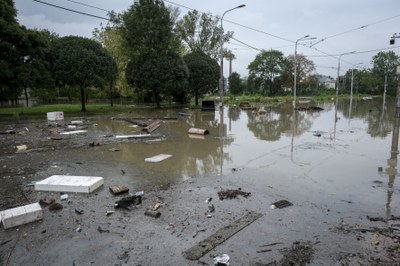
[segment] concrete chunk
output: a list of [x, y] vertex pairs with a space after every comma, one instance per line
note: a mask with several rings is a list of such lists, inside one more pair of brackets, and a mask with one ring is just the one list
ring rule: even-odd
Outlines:
[[40, 191], [52, 191], [69, 192], [88, 193], [92, 192], [104, 184], [104, 180], [103, 177], [85, 176], [77, 176], [57, 175], [53, 175], [53, 176], [35, 183], [35, 190]]
[[43, 213], [39, 203], [35, 203], [31, 204], [6, 210], [0, 212], [0, 220], [3, 224], [3, 227], [6, 229], [14, 227], [39, 220], [41, 220], [43, 216]]

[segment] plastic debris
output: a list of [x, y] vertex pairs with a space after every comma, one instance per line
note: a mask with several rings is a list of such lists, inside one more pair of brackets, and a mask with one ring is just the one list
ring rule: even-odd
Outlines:
[[27, 150], [27, 145], [21, 144], [23, 145], [18, 145], [16, 146], [17, 150], [17, 152], [23, 152]]
[[208, 203], [212, 201], [212, 197], [208, 198], [205, 200], [205, 203]]
[[225, 254], [223, 254], [214, 258], [214, 265], [225, 265], [229, 266], [229, 262], [230, 258], [229, 255]]
[[106, 213], [106, 216], [109, 216], [115, 212], [113, 211], [106, 211], [105, 215]]
[[68, 200], [68, 196], [69, 198], [68, 194], [62, 194], [60, 197], [60, 199], [61, 201], [66, 200]]
[[272, 209], [274, 209], [279, 208], [279, 209], [288, 207], [293, 205], [292, 203], [286, 200], [281, 200], [276, 202], [275, 202], [269, 207]]
[[215, 208], [213, 204], [210, 204], [209, 203], [208, 208], [210, 212], [214, 212], [215, 210]]
[[143, 161], [148, 162], [160, 162], [169, 158], [173, 156], [172, 155], [166, 154], [160, 154], [158, 155], [144, 159], [146, 160]]
[[131, 196], [123, 198], [122, 199], [115, 202], [115, 208], [124, 208], [130, 210], [131, 210], [132, 206], [140, 205], [142, 202], [142, 198], [143, 197], [134, 195], [135, 196]]
[[161, 215], [162, 214], [158, 211], [153, 210], [149, 209], [147, 209], [144, 214], [147, 216], [149, 216], [155, 218], [159, 218]]

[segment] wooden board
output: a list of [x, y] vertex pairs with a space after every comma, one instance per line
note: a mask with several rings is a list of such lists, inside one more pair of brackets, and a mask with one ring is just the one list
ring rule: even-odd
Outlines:
[[40, 191], [52, 191], [69, 192], [88, 193], [92, 192], [104, 184], [104, 180], [103, 177], [85, 176], [77, 176], [57, 175], [53, 175], [48, 178], [35, 183], [35, 190]]
[[73, 131], [62, 132], [59, 134], [63, 135], [67, 135], [78, 134], [85, 133], [88, 131], [86, 130], [75, 130]]
[[134, 134], [132, 135], [120, 135], [114, 136], [118, 139], [122, 139], [137, 138], [146, 138], [151, 137], [151, 134]]
[[201, 241], [196, 245], [182, 253], [187, 259], [192, 260], [197, 260], [203, 256], [214, 248], [228, 239], [249, 225], [262, 216], [262, 214], [257, 212], [251, 211], [246, 215], [239, 219], [231, 223], [231, 224], [220, 229], [215, 233], [207, 238]]
[[160, 162], [169, 158], [173, 156], [172, 155], [166, 154], [161, 154], [151, 157], [145, 159], [145, 162]]
[[39, 220], [41, 220], [43, 216], [43, 213], [39, 203], [35, 203], [31, 204], [6, 210], [0, 212], [0, 220], [3, 224], [3, 227], [6, 229], [14, 227]]

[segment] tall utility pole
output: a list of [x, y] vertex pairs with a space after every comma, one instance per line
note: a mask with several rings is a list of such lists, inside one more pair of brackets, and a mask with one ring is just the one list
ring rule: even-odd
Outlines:
[[310, 35], [306, 35], [296, 40], [295, 45], [294, 63], [294, 80], [293, 97], [293, 103], [294, 109], [296, 106], [296, 102], [297, 84], [297, 46], [299, 41], [312, 40], [317, 38], [315, 37], [310, 37]]
[[400, 66], [397, 66], [396, 72], [397, 76], [398, 87], [397, 87], [396, 104], [396, 114], [395, 112], [396, 118], [399, 118], [400, 116]]
[[224, 38], [223, 19], [226, 13], [236, 9], [245, 7], [246, 5], [243, 4], [228, 10], [224, 12], [221, 18], [221, 23], [220, 21], [221, 29], [220, 46], [220, 84], [219, 82], [220, 91], [221, 107], [222, 107], [224, 100], [224, 84], [223, 65], [223, 46]]

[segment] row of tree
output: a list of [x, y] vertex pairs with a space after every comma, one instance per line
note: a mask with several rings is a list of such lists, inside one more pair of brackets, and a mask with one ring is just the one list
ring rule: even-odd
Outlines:
[[[80, 96], [83, 110], [90, 91], [110, 97], [112, 105], [112, 96], [116, 94], [126, 97], [136, 96], [139, 101], [151, 101], [159, 106], [163, 100], [185, 103], [194, 97], [196, 105], [204, 94], [213, 93], [218, 89], [219, 67], [217, 62], [220, 42], [227, 42], [232, 36], [232, 32], [224, 33], [218, 25], [218, 19], [209, 14], [190, 11], [179, 20], [179, 9], [165, 6], [162, 0], [138, 0], [125, 12], [121, 14], [110, 13], [110, 22], [93, 32], [93, 39], [70, 36], [61, 38], [55, 34], [45, 31], [30, 30], [18, 24], [13, 0], [0, 0], [0, 37], [0, 102], [9, 101], [16, 101], [23, 91], [28, 100], [28, 87], [31, 95], [47, 100], [53, 99], [57, 96]], [[234, 95], [247, 94], [256, 94], [268, 96], [289, 94], [293, 86], [294, 64], [297, 64], [298, 95], [315, 93], [321, 90], [314, 63], [303, 55], [297, 55], [296, 60], [293, 55], [285, 57], [282, 52], [275, 50], [261, 51], [248, 66], [249, 76], [242, 79], [238, 73], [232, 73], [229, 78], [230, 93]], [[388, 93], [392, 92], [395, 85], [395, 68], [398, 63], [398, 56], [392, 52], [380, 52], [372, 59], [373, 69], [348, 71], [342, 80], [347, 80], [350, 73], [354, 76], [356, 92], [376, 93], [383, 89], [382, 78], [386, 80]], [[234, 59], [234, 54], [227, 50], [223, 53], [230, 61]]]

